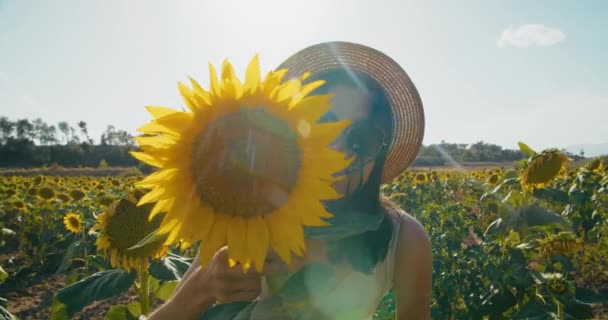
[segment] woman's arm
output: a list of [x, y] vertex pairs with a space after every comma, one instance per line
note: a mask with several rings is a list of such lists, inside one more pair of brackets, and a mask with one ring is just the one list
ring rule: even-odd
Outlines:
[[202, 313], [217, 301], [225, 303], [237, 301], [251, 301], [259, 296], [261, 289], [261, 276], [252, 270], [244, 274], [240, 266], [230, 267], [228, 263], [228, 252], [226, 246], [217, 252], [210, 263], [203, 268], [200, 264], [199, 259], [195, 259], [189, 269], [184, 276], [172, 297], [149, 316], [149, 320], [191, 320], [199, 319]]
[[200, 264], [200, 259], [199, 254], [200, 256], [200, 250], [196, 255], [187, 271], [186, 271], [182, 277], [182, 278], [175, 289], [173, 295], [178, 291], [192, 274], [195, 270]]
[[402, 320], [414, 319], [417, 320], [423, 320], [430, 319], [430, 311], [432, 280], [432, 270], [433, 272], [431, 245], [430, 238], [420, 223], [409, 215], [405, 214], [401, 216], [401, 222], [394, 269], [394, 290], [396, 302], [397, 319]]

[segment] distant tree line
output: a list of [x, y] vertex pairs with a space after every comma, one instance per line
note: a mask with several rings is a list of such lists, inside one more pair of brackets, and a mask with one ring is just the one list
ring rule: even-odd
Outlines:
[[448, 143], [443, 141], [439, 144], [434, 144], [422, 147], [417, 158], [413, 165], [426, 166], [435, 166], [450, 165], [452, 161], [458, 163], [469, 162], [512, 162], [526, 158], [525, 154], [518, 150], [504, 149], [500, 146], [481, 141], [473, 144], [466, 144]]
[[[0, 117], [0, 167], [13, 167], [26, 168], [56, 165], [67, 167], [95, 167], [101, 164], [109, 166], [136, 166], [144, 168], [142, 164], [129, 155], [129, 151], [137, 149], [129, 133], [109, 125], [99, 138], [98, 143], [89, 135], [86, 121], [79, 121], [75, 127], [64, 121], [53, 124], [49, 124], [39, 118], [33, 120], [25, 119], [11, 120], [6, 117]], [[441, 166], [467, 162], [511, 162], [525, 159], [526, 155], [518, 150], [504, 149], [500, 146], [481, 141], [473, 144], [464, 144], [442, 142], [422, 147], [414, 163], [415, 166]], [[583, 155], [568, 154], [572, 159], [581, 159]]]
[[53, 124], [49, 124], [39, 118], [33, 120], [27, 119], [18, 119], [13, 121], [6, 117], [0, 117], [0, 167], [10, 167], [27, 168], [54, 165], [59, 165], [65, 167], [96, 167], [102, 164], [112, 166], [139, 166], [138, 162], [128, 152], [136, 149], [131, 135], [126, 131], [117, 129], [110, 124], [101, 135], [97, 143], [89, 134], [86, 122], [80, 121], [74, 126], [64, 121]]
[[[466, 144], [448, 143], [443, 141], [438, 144], [434, 144], [422, 147], [414, 163], [415, 166], [437, 166], [452, 165], [456, 163], [475, 162], [513, 162], [528, 158], [528, 156], [519, 150], [505, 149], [497, 145], [481, 141], [471, 144]], [[573, 159], [576, 160], [584, 159], [584, 154], [576, 155], [568, 152], [564, 149], [560, 150]]]

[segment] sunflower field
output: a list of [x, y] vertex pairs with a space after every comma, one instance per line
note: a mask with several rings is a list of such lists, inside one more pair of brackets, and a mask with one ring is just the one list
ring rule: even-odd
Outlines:
[[[568, 158], [559, 151], [550, 149], [538, 153], [521, 143], [520, 148], [530, 156], [512, 169], [490, 168], [474, 171], [450, 169], [420, 170], [413, 168], [382, 188], [383, 194], [397, 203], [422, 223], [432, 239], [433, 251], [433, 292], [431, 310], [433, 319], [608, 319], [608, 173], [601, 159], [593, 159], [580, 166], [568, 166]], [[137, 319], [170, 297], [197, 251], [198, 243], [179, 242], [171, 246], [166, 245], [164, 239], [152, 236], [160, 226], [163, 214], [147, 219], [154, 204], [136, 206], [145, 192], [132, 186], [142, 177], [0, 176], [0, 319]], [[384, 298], [373, 319], [395, 319], [394, 297], [390, 294]]]

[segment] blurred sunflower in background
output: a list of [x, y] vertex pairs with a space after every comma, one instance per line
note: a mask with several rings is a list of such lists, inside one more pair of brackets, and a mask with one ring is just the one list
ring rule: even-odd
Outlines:
[[552, 181], [560, 175], [567, 173], [566, 167], [569, 159], [565, 154], [556, 149], [548, 149], [535, 155], [530, 158], [523, 169], [520, 177], [522, 188], [527, 191], [531, 191], [536, 188], [542, 188]]
[[214, 67], [210, 65], [210, 89], [206, 92], [195, 80], [191, 79], [192, 89], [180, 83], [179, 90], [189, 110], [184, 112], [162, 107], [146, 107], [155, 119], [139, 129], [145, 136], [135, 138], [144, 152], [132, 152], [137, 159], [161, 169], [136, 184], [140, 187], [152, 189], [138, 204], [157, 202], [151, 214], [152, 219], [160, 212], [168, 212], [162, 223], [160, 232], [168, 234], [167, 243], [183, 240], [189, 244], [201, 240], [200, 252], [201, 264], [206, 264], [217, 250], [227, 244], [231, 266], [240, 261], [246, 271], [253, 263], [258, 271], [262, 270], [269, 248], [273, 248], [285, 262], [290, 263], [292, 253], [302, 255], [305, 249], [303, 227], [329, 225], [324, 219], [332, 217], [320, 201], [340, 198], [331, 185], [337, 180], [333, 174], [347, 167], [352, 159], [346, 160], [344, 155], [328, 147], [350, 122], [317, 123], [318, 119], [331, 108], [330, 95], [308, 96], [311, 92], [322, 85], [322, 81], [301, 84], [306, 77], [282, 81], [287, 70], [270, 72], [265, 79], [261, 79], [257, 55], [251, 61], [247, 69], [244, 84], [238, 79], [231, 64], [225, 60], [222, 66], [221, 81], [217, 79]]
[[63, 218], [63, 222], [66, 229], [73, 233], [78, 234], [80, 234], [82, 231], [83, 222], [81, 216], [77, 214], [73, 213], [67, 213]]
[[415, 175], [414, 182], [417, 184], [424, 184], [428, 182], [428, 176], [425, 174], [427, 173], [420, 172]]
[[166, 239], [165, 237], [150, 242], [140, 247], [128, 250], [135, 246], [148, 235], [160, 227], [160, 224], [164, 215], [160, 214], [150, 220], [148, 218], [154, 204], [148, 204], [137, 207], [138, 198], [132, 192], [128, 198], [117, 201], [110, 209], [97, 216], [97, 223], [90, 229], [89, 234], [98, 230], [100, 232], [96, 243], [98, 250], [110, 253], [110, 262], [112, 267], [121, 267], [128, 271], [134, 268], [139, 270], [148, 265], [149, 259], [160, 258], [167, 254], [168, 248], [164, 243]]
[[586, 164], [585, 168], [590, 171], [592, 172], [601, 173], [604, 169], [604, 167], [603, 162], [601, 158], [594, 158]]
[[500, 182], [501, 178], [500, 174], [493, 172], [486, 180], [486, 181], [489, 186], [493, 186]]

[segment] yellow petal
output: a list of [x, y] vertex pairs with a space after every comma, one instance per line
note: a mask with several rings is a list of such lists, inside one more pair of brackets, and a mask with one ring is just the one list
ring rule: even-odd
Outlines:
[[213, 65], [209, 62], [210, 80], [210, 91], [213, 95], [218, 96], [220, 95], [220, 85], [217, 78], [217, 74], [215, 69]]
[[143, 145], [154, 146], [167, 147], [172, 145], [176, 143], [176, 140], [174, 136], [156, 134], [158, 135], [140, 136], [133, 137], [133, 140], [137, 142], [138, 144]]
[[247, 233], [247, 240], [248, 250], [252, 258], [253, 263], [259, 273], [263, 271], [263, 269], [265, 260], [267, 256], [270, 238], [266, 222], [261, 217], [257, 216], [248, 220]]
[[297, 104], [290, 109], [290, 113], [297, 119], [304, 119], [310, 122], [315, 123], [332, 107], [331, 100], [332, 96], [328, 94], [326, 95], [322, 95], [310, 96], [303, 99]]
[[165, 160], [154, 157], [149, 154], [141, 152], [130, 152], [130, 154], [138, 160], [139, 160], [148, 164], [152, 166], [159, 167], [159, 168], [164, 166], [163, 165], [167, 162]]
[[173, 168], [169, 169], [163, 169], [155, 172], [147, 176], [140, 181], [135, 183], [136, 186], [144, 188], [148, 188], [152, 187], [161, 186], [158, 184], [174, 179], [178, 175], [179, 171], [178, 169]]
[[289, 224], [287, 219], [279, 212], [275, 212], [264, 217], [269, 230], [269, 237], [271, 246], [284, 262], [291, 265], [290, 238], [290, 229], [291, 225]]
[[179, 236], [180, 232], [182, 228], [183, 222], [178, 220], [173, 228], [172, 228], [168, 234], [165, 244], [168, 245], [174, 244], [177, 240]]
[[157, 118], [154, 122], [173, 130], [177, 132], [181, 132], [190, 124], [194, 117], [193, 113], [185, 112], [180, 111], [160, 118]]
[[311, 72], [305, 72], [300, 78], [301, 81], [303, 81], [307, 79], [311, 74]]
[[300, 102], [311, 93], [318, 88], [322, 86], [325, 82], [326, 81], [320, 80], [303, 85], [299, 90], [292, 98], [293, 100], [290, 102], [289, 107], [290, 109], [294, 106]]
[[251, 91], [255, 89], [259, 86], [260, 82], [260, 73], [259, 58], [257, 54], [250, 62], [247, 68], [245, 80], [244, 91]]
[[222, 64], [222, 71], [221, 78], [222, 82], [231, 81], [235, 80], [236, 76], [233, 66], [230, 63], [228, 59], [225, 59]]
[[178, 226], [178, 220], [170, 217], [166, 216], [163, 220], [160, 227], [158, 231], [158, 233], [163, 234], [169, 233], [173, 229]]
[[209, 106], [211, 103], [210, 97], [208, 92], [202, 88], [196, 80], [192, 78], [189, 78], [192, 86], [194, 95], [197, 100], [197, 104], [199, 108], [206, 106]]
[[319, 201], [311, 200], [313, 201], [301, 201], [299, 209], [296, 213], [300, 216], [302, 224], [308, 226], [326, 226], [331, 225], [326, 221], [322, 220], [322, 217], [331, 217], [332, 215], [328, 213]]
[[181, 83], [178, 83], [178, 88], [183, 99], [188, 108], [193, 112], [198, 108], [197, 106], [197, 102], [194, 96], [194, 93], [188, 87]]
[[230, 258], [241, 263], [243, 263], [247, 260], [248, 256], [247, 251], [247, 222], [244, 218], [240, 217], [232, 217], [230, 220], [230, 224], [227, 231], [228, 251]]
[[350, 120], [341, 120], [341, 121], [325, 123], [317, 124], [313, 127], [310, 134], [308, 138], [310, 143], [314, 143], [320, 140], [324, 142], [331, 141], [331, 143], [353, 122]]
[[113, 267], [117, 267], [118, 265], [118, 253], [116, 249], [112, 249], [111, 251], [110, 258], [111, 266]]
[[215, 219], [212, 227], [209, 234], [206, 238], [206, 241], [201, 241], [200, 248], [200, 260], [202, 266], [206, 266], [211, 260], [217, 251], [226, 244], [228, 223], [228, 218], [224, 216], [218, 215]]
[[161, 199], [168, 193], [166, 188], [164, 188], [159, 187], [153, 189], [144, 195], [139, 201], [137, 205], [140, 206], [144, 204], [153, 202], [157, 201]]
[[278, 86], [276, 98], [278, 102], [284, 101], [290, 99], [296, 95], [296, 94], [300, 88], [300, 81], [298, 80], [289, 80], [281, 85], [279, 88]]
[[235, 98], [239, 98], [242, 92], [242, 86], [235, 72], [233, 67], [226, 58], [222, 65], [222, 88], [225, 94], [229, 97]]
[[174, 200], [172, 199], [166, 199], [162, 200], [159, 200], [151, 211], [149, 215], [149, 220], [152, 221], [155, 216], [161, 213], [168, 211], [173, 205]]
[[147, 106], [145, 107], [152, 116], [156, 118], [164, 117], [173, 113], [179, 112], [181, 111], [177, 110], [171, 108], [156, 106]]
[[263, 89], [263, 92], [268, 95], [274, 90], [278, 87], [288, 70], [286, 69], [282, 69], [275, 72], [270, 72], [267, 76], [265, 80], [262, 85]]
[[206, 239], [213, 224], [215, 217], [214, 211], [210, 207], [206, 207], [202, 205], [195, 204], [195, 201], [188, 201], [192, 204], [184, 209], [182, 221], [189, 221], [182, 226], [182, 234], [185, 239], [192, 241], [195, 239]]

